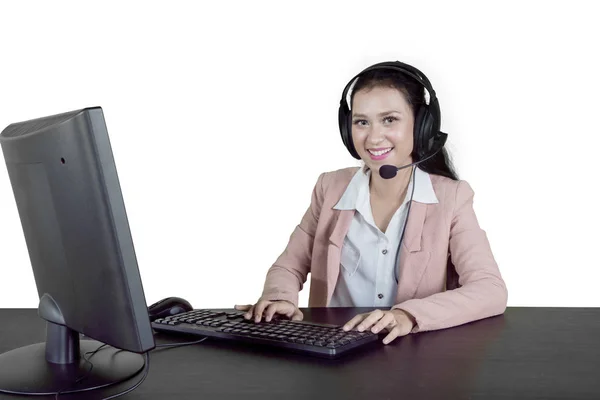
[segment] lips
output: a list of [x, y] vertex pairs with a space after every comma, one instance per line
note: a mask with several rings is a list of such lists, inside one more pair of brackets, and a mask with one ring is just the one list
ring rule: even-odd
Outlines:
[[371, 159], [377, 161], [377, 160], [381, 160], [387, 158], [393, 149], [393, 146], [388, 148], [367, 149], [368, 152]]
[[371, 154], [375, 156], [379, 156], [384, 154], [387, 153], [393, 149], [392, 147], [387, 147], [389, 148], [378, 148], [368, 149], [367, 151]]

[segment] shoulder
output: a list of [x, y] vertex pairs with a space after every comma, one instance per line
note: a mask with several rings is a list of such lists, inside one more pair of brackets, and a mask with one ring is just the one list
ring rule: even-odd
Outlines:
[[313, 203], [320, 207], [324, 204], [328, 206], [332, 206], [337, 203], [347, 188], [353, 177], [360, 168], [361, 167], [349, 167], [336, 170], [323, 172], [319, 176], [313, 190]]
[[345, 190], [356, 173], [361, 167], [349, 167], [345, 168], [324, 172], [319, 176], [319, 184], [321, 188], [324, 193], [335, 193], [339, 192], [341, 194]]
[[360, 167], [349, 167], [331, 171], [321, 173], [324, 187], [326, 187], [347, 186]]
[[465, 180], [454, 180], [444, 176], [433, 174], [429, 174], [435, 193], [441, 203], [452, 209], [466, 201], [473, 200], [474, 192], [470, 184]]

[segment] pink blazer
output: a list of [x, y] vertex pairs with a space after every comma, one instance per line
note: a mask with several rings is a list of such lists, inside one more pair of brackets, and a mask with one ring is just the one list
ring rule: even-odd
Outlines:
[[[394, 308], [403, 309], [414, 316], [417, 323], [413, 332], [447, 328], [503, 313], [507, 303], [507, 290], [491, 250], [485, 231], [480, 228], [473, 207], [474, 192], [466, 181], [455, 181], [445, 177], [429, 174], [439, 204], [424, 204], [413, 200], [399, 257], [400, 265], [399, 280]], [[310, 273], [311, 277], [309, 307], [324, 307], [329, 304], [338, 278], [342, 245], [354, 215], [354, 210], [334, 210], [334, 206], [340, 199], [358, 168], [354, 167], [321, 174], [315, 185], [310, 206], [293, 232], [285, 249], [268, 271], [261, 299], [274, 300], [287, 300], [298, 305], [298, 294]]]

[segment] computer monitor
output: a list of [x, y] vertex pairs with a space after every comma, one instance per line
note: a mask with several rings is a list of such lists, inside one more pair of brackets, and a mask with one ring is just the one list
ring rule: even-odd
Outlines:
[[[143, 354], [155, 347], [148, 311], [116, 168], [102, 109], [98, 106], [8, 125], [0, 134], [0, 142], [20, 218], [39, 297], [38, 316], [46, 321], [46, 342], [15, 349], [0, 355], [0, 392], [26, 395], [64, 393], [103, 387], [122, 381], [140, 372], [145, 366]], [[85, 359], [85, 354], [98, 349], [103, 344], [107, 344], [90, 358], [93, 368]]]

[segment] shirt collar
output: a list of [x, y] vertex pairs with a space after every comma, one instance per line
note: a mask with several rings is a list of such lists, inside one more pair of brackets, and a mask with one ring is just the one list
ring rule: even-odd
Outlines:
[[[370, 177], [371, 171], [364, 172], [362, 166], [354, 175], [345, 191], [340, 199], [333, 209], [342, 210], [356, 210], [365, 206], [365, 202], [368, 198]], [[415, 180], [415, 188], [412, 200], [420, 203], [431, 204], [439, 203], [434, 191], [429, 173], [423, 171], [417, 167], [416, 168], [414, 180]], [[412, 178], [409, 182], [408, 192], [410, 197], [412, 189]], [[409, 196], [405, 202], [410, 198]]]

